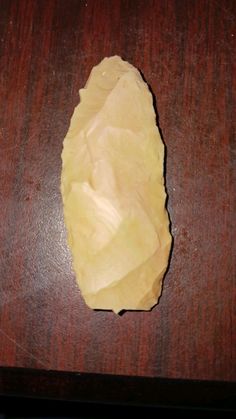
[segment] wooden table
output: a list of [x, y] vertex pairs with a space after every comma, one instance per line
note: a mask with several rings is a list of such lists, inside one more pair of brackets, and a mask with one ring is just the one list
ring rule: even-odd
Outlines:
[[[0, 0], [0, 304], [0, 366], [5, 367], [20, 367], [33, 369], [32, 376], [42, 376], [46, 370], [131, 376], [135, 382], [138, 376], [159, 378], [222, 381], [236, 381], [236, 203], [235, 78], [236, 2], [228, 0], [103, 0]], [[127, 312], [120, 317], [111, 312], [93, 311], [85, 306], [76, 283], [66, 239], [59, 186], [60, 181], [62, 141], [67, 131], [74, 107], [79, 101], [79, 89], [84, 85], [92, 67], [104, 57], [119, 54], [142, 71], [156, 98], [160, 126], [167, 149], [166, 180], [174, 246], [160, 304], [150, 312]], [[0, 392], [18, 391], [14, 374], [21, 376], [20, 370], [1, 370]], [[68, 374], [75, 380], [76, 374]]]

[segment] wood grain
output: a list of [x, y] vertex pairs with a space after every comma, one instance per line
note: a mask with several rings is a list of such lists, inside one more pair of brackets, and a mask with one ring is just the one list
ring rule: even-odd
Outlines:
[[[236, 379], [236, 217], [235, 95], [236, 91], [235, 66], [235, 28], [236, 2], [228, 0], [166, 0], [123, 0], [54, 1], [50, 0], [0, 0], [0, 316], [0, 365], [98, 373], [232, 381]], [[151, 313], [129, 312], [120, 317], [110, 312], [92, 311], [85, 306], [76, 285], [66, 240], [59, 187], [60, 181], [62, 141], [68, 128], [73, 109], [79, 99], [78, 90], [84, 85], [92, 67], [104, 57], [118, 54], [140, 68], [156, 97], [160, 125], [167, 150], [166, 172], [167, 176], [168, 208], [171, 216], [174, 245], [170, 268], [165, 279], [163, 294], [159, 304]]]

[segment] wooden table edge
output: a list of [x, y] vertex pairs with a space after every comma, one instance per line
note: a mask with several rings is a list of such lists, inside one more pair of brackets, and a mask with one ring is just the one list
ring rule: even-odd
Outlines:
[[149, 377], [123, 376], [118, 375], [96, 374], [73, 372], [65, 372], [46, 370], [31, 369], [7, 367], [0, 367], [0, 396], [11, 396], [70, 401], [74, 401], [84, 403], [103, 403], [119, 405], [140, 406], [177, 407], [213, 409], [236, 409], [236, 382], [218, 381], [189, 380]]

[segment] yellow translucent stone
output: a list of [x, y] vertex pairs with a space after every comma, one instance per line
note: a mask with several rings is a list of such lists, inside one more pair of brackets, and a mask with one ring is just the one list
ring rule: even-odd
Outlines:
[[64, 141], [62, 156], [63, 166], [61, 180], [61, 189], [64, 207], [64, 215], [68, 233], [68, 240], [73, 258], [73, 264], [79, 286], [85, 301], [90, 308], [97, 309], [110, 309], [117, 313], [122, 310], [149, 310], [157, 303], [161, 290], [163, 276], [167, 268], [171, 243], [168, 214], [165, 208], [166, 195], [163, 176], [164, 148], [157, 126], [151, 93], [137, 69], [117, 56], [103, 59], [100, 64], [94, 67], [84, 89], [80, 90], [80, 103], [75, 109], [68, 132]]

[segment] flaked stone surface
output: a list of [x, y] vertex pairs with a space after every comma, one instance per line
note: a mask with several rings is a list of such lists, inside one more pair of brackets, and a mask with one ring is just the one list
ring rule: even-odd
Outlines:
[[68, 240], [73, 258], [73, 264], [78, 284], [87, 305], [94, 309], [109, 309], [117, 313], [122, 310], [149, 310], [157, 303], [161, 290], [163, 276], [167, 267], [171, 243], [168, 214], [165, 208], [166, 195], [163, 176], [164, 148], [156, 123], [156, 118], [151, 94], [137, 69], [117, 56], [103, 59], [100, 64], [93, 68], [85, 88], [80, 90], [80, 103], [75, 109], [68, 132], [65, 138], [62, 156], [63, 166], [61, 180], [61, 189], [64, 207], [64, 215], [68, 233]]

